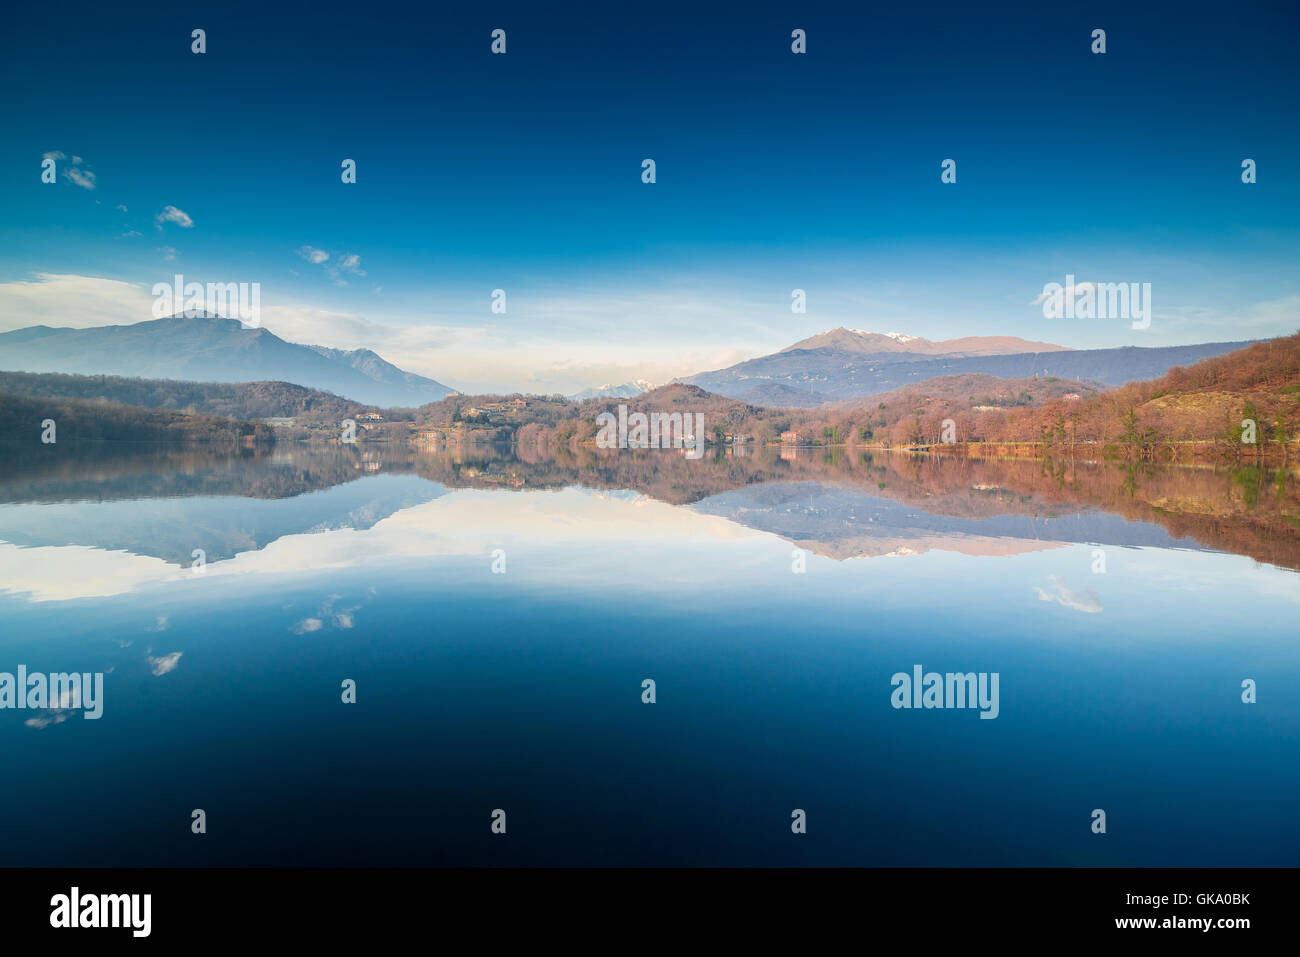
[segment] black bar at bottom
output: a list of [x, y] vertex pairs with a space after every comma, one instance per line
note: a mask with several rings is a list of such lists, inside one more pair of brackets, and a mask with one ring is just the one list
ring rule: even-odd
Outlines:
[[[926, 944], [947, 940], [990, 942], [1130, 938], [1135, 942], [1206, 940], [1220, 945], [1290, 937], [1296, 880], [1295, 870], [1098, 869], [562, 870], [0, 869], [0, 926], [7, 942], [24, 939], [97, 945], [115, 939], [141, 946], [195, 943], [373, 943], [398, 934], [469, 935], [483, 941], [639, 942], [675, 946], [710, 935], [731, 940], [813, 945], [835, 931], [864, 941], [885, 932]], [[77, 922], [118, 923], [118, 927], [71, 927], [75, 886]], [[147, 937], [143, 903], [148, 894]]]

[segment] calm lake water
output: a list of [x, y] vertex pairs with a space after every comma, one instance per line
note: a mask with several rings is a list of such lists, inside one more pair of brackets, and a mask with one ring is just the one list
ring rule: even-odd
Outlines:
[[[63, 446], [4, 451], [0, 472], [0, 672], [104, 672], [102, 718], [87, 721], [77, 710], [0, 710], [0, 744], [9, 772], [0, 793], [0, 862], [6, 865], [1248, 865], [1300, 864], [1300, 478], [1294, 471], [1130, 468], [1086, 463], [978, 462], [811, 450], [687, 461], [679, 453], [586, 453], [525, 461], [506, 450], [419, 454], [402, 449], [279, 449], [267, 454]], [[894, 708], [892, 677], [922, 671], [998, 674], [997, 718], [973, 708]], [[206, 811], [207, 833], [191, 833], [192, 810]], [[806, 812], [806, 834], [791, 833], [793, 810]], [[1106, 834], [1092, 833], [1093, 809], [1105, 810]], [[492, 833], [493, 810], [506, 811], [506, 834]], [[344, 680], [356, 681], [356, 703], [341, 701]], [[655, 681], [655, 703], [643, 703], [643, 679]], [[1257, 703], [1242, 702], [1245, 680], [1255, 681]]]

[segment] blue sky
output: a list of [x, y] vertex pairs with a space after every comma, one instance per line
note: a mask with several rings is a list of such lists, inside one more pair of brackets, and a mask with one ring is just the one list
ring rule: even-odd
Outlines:
[[[0, 328], [147, 320], [150, 286], [180, 271], [188, 280], [261, 282], [264, 325], [288, 339], [348, 348], [369, 345], [394, 362], [461, 388], [550, 391], [643, 377], [656, 382], [768, 352], [837, 325], [928, 336], [1015, 335], [1080, 347], [1171, 344], [1288, 334], [1300, 327], [1300, 133], [1297, 127], [1299, 13], [1293, 3], [1210, 5], [925, 5], [905, 10], [810, 4], [700, 6], [585, 4], [557, 12], [534, 4], [367, 5], [350, 8], [274, 4], [16, 9], [1, 41]], [[1082, 280], [1151, 282], [1155, 319], [1142, 332], [1119, 320], [1046, 320], [1033, 298], [1069, 273]], [[42, 155], [63, 152], [57, 185], [39, 182]], [[490, 55], [490, 31], [507, 30], [507, 55]], [[791, 289], [807, 290], [808, 314], [790, 313]], [[808, 54], [790, 53], [790, 31], [807, 30]], [[358, 161], [357, 184], [339, 182], [342, 159]], [[207, 30], [207, 54], [189, 52], [194, 27]], [[940, 162], [957, 160], [957, 184], [940, 183]], [[507, 290], [507, 314], [489, 312], [494, 288]], [[1258, 183], [1240, 183], [1245, 157], [1258, 162]], [[1107, 54], [1092, 55], [1090, 33], [1107, 30]], [[641, 160], [656, 159], [658, 182], [641, 183]]]

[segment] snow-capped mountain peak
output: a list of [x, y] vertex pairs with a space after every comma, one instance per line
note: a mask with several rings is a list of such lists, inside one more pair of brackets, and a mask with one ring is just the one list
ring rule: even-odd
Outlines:
[[896, 332], [889, 332], [881, 334], [859, 329], [848, 329], [847, 331], [857, 336], [872, 337], [879, 335], [883, 335], [900, 343], [905, 343], [917, 340], [919, 337]]
[[585, 399], [613, 397], [620, 398], [630, 398], [655, 388], [652, 382], [642, 379], [637, 379], [618, 385], [607, 383], [566, 396], [570, 401], [581, 401]]

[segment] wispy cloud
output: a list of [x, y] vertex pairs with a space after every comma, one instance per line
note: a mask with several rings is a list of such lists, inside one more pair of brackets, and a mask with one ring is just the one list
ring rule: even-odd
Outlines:
[[183, 652], [178, 651], [157, 657], [146, 655], [146, 660], [154, 676], [162, 676], [176, 669]]
[[36, 325], [88, 327], [135, 322], [151, 318], [152, 297], [144, 286], [112, 279], [65, 274], [39, 273], [32, 279], [0, 283], [0, 332]]
[[1270, 337], [1290, 334], [1300, 330], [1300, 293], [1273, 300], [1248, 304], [1238, 309], [1229, 311], [1209, 306], [1188, 306], [1174, 307], [1156, 312], [1156, 319], [1161, 320], [1165, 328], [1175, 331], [1194, 330], [1206, 338], [1216, 337], [1226, 340]]
[[81, 187], [92, 191], [96, 185], [96, 175], [91, 171], [81, 169], [75, 166], [65, 167], [63, 175], [75, 184]]
[[156, 227], [161, 231], [164, 223], [173, 223], [183, 228], [192, 228], [194, 223], [191, 217], [184, 211], [173, 205], [167, 205], [155, 218]]
[[297, 254], [309, 262], [316, 264], [320, 264], [325, 262], [330, 258], [330, 254], [324, 250], [318, 249], [308, 245], [304, 245], [297, 250]]
[[360, 267], [361, 257], [357, 253], [334, 253], [308, 245], [305, 245], [296, 250], [298, 255], [312, 264], [321, 265], [327, 274], [335, 281], [335, 285], [346, 286], [348, 282], [340, 277], [343, 272], [357, 276], [365, 276], [366, 272]]
[[[75, 155], [70, 157], [61, 150], [53, 150], [42, 153], [43, 160], [53, 160], [57, 163], [63, 164], [62, 171], [63, 177], [78, 186], [88, 190], [93, 190], [96, 186], [96, 173], [82, 168], [83, 158]], [[65, 160], [70, 162], [65, 164]]]
[[1101, 598], [1092, 590], [1076, 591], [1072, 589], [1056, 576], [1049, 576], [1050, 590], [1034, 587], [1039, 600], [1055, 603], [1067, 608], [1086, 613], [1097, 613], [1103, 610]]

